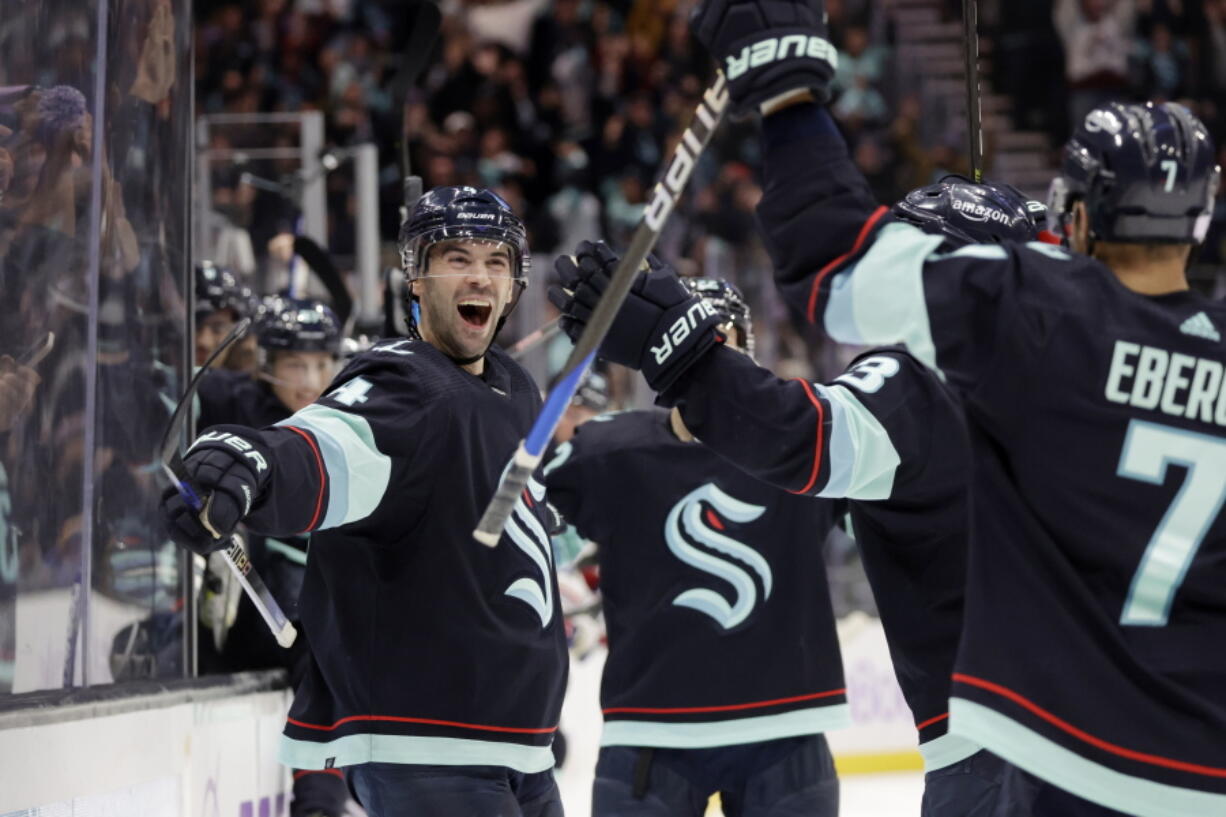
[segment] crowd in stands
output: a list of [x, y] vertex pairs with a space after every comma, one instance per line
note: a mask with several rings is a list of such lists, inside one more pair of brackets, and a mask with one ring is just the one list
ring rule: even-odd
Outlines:
[[[197, 1], [197, 107], [200, 114], [317, 109], [325, 112], [329, 144], [378, 143], [381, 160], [383, 238], [394, 238], [400, 197], [400, 139], [407, 133], [413, 169], [430, 185], [470, 183], [494, 188], [527, 217], [534, 251], [546, 257], [594, 234], [623, 244], [642, 211], [650, 185], [712, 74], [713, 65], [688, 32], [687, 19], [695, 0], [445, 0], [442, 29], [429, 66], [407, 90], [400, 76], [410, 17], [402, 0], [201, 0]], [[1012, 99], [1016, 125], [1049, 133], [1053, 164], [1074, 120], [1104, 98], [1188, 100], [1224, 143], [1223, 112], [1215, 101], [1226, 98], [1226, 0], [979, 0], [988, 78]], [[832, 110], [843, 126], [857, 161], [883, 202], [968, 166], [960, 129], [935, 127], [921, 92], [899, 79], [891, 1], [827, 0], [831, 39], [841, 54]], [[690, 271], [733, 276], [743, 283], [764, 317], [779, 317], [763, 283], [768, 262], [757, 239], [752, 211], [761, 194], [754, 176], [759, 146], [753, 123], [733, 123], [722, 128], [691, 183], [691, 193], [661, 239], [658, 251]], [[215, 209], [250, 233], [258, 261], [272, 238], [292, 225], [293, 209], [274, 194], [245, 189], [236, 170], [214, 173]], [[341, 255], [352, 247], [352, 185], [339, 174], [329, 184], [330, 247]], [[216, 135], [220, 148], [292, 143], [293, 134], [231, 128]], [[947, 21], [960, 19], [961, 2], [936, 1]], [[765, 353], [777, 359], [768, 336]], [[1205, 257], [1221, 260], [1217, 246]]]

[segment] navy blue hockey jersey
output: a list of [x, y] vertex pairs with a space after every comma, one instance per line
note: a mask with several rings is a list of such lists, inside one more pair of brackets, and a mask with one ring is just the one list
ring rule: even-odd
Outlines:
[[1226, 622], [1226, 376], [1226, 306], [1188, 291], [1148, 297], [1126, 289], [1102, 263], [1043, 244], [972, 246], [945, 252], [940, 238], [893, 220], [877, 206], [836, 133], [829, 129], [789, 144], [790, 180], [767, 191], [762, 206], [779, 233], [795, 229], [812, 246], [811, 265], [780, 271], [780, 285], [805, 295], [808, 315], [837, 340], [854, 343], [903, 342], [961, 393], [973, 437], [976, 493], [965, 625], [951, 704], [951, 730], [1064, 789], [1117, 810], [1153, 817], [1226, 814]]
[[397, 340], [382, 343], [354, 358], [320, 400], [259, 435], [271, 454], [271, 481], [246, 518], [253, 529], [272, 534], [311, 532], [311, 551], [300, 601], [300, 619], [311, 646], [311, 664], [297, 689], [281, 745], [281, 761], [296, 768], [329, 768], [370, 762], [501, 766], [537, 773], [553, 766], [550, 744], [557, 725], [567, 668], [567, 654], [544, 510], [544, 487], [533, 481], [518, 504], [498, 548], [490, 549], [472, 539], [472, 531], [517, 442], [525, 435], [541, 402], [530, 376], [498, 349], [489, 350], [483, 377], [470, 375], [424, 341]]
[[824, 732], [850, 723], [842, 667], [822, 552], [824, 541], [840, 510], [837, 503], [794, 496], [754, 479], [700, 444], [683, 442], [672, 432], [666, 412], [636, 411], [601, 416], [581, 426], [572, 441], [562, 445], [544, 472], [549, 498], [581, 535], [598, 543], [609, 650], [602, 681], [603, 745], [693, 748], [742, 744]]
[[830, 384], [780, 379], [737, 352], [719, 346], [688, 370], [664, 396], [678, 405], [689, 428], [711, 449], [754, 475], [799, 495], [849, 498], [849, 513], [867, 576], [873, 588], [899, 684], [915, 719], [927, 769], [949, 765], [978, 750], [978, 745], [947, 733], [950, 679], [960, 633], [969, 517], [968, 482], [970, 446], [957, 400], [932, 372], [900, 348], [878, 349], [861, 356]]
[[258, 380], [248, 373], [223, 369], [212, 369], [201, 379], [197, 392], [198, 410], [196, 428], [201, 431], [213, 425], [234, 424], [260, 428], [280, 422], [292, 413], [276, 396], [268, 384]]

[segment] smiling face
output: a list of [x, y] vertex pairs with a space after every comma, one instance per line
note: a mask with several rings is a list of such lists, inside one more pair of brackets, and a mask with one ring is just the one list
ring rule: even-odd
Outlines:
[[492, 342], [499, 322], [514, 292], [515, 259], [509, 246], [500, 242], [464, 239], [437, 243], [429, 248], [424, 276], [412, 281], [413, 291], [420, 301], [421, 313], [420, 331], [424, 340], [455, 360], [476, 360], [465, 367], [477, 374], [482, 370], [482, 357]]
[[336, 374], [336, 363], [332, 353], [319, 351], [285, 351], [272, 352], [267, 378], [276, 397], [292, 412], [296, 412], [315, 402], [322, 394]]

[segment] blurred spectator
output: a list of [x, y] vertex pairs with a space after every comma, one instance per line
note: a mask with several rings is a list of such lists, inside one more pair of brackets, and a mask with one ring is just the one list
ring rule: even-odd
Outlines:
[[1190, 66], [1190, 56], [1186, 44], [1181, 40], [1175, 40], [1166, 24], [1157, 22], [1153, 27], [1148, 39], [1139, 39], [1136, 50], [1140, 73], [1140, 83], [1145, 98], [1159, 100], [1170, 100], [1182, 96], [1186, 89], [1186, 81]]
[[[593, 235], [623, 244], [641, 216], [651, 185], [711, 78], [712, 62], [691, 38], [686, 21], [696, 0], [452, 0], [444, 4], [440, 38], [416, 88], [396, 85], [410, 18], [396, 0], [197, 0], [197, 97], [204, 113], [315, 109], [326, 112], [330, 146], [372, 140], [380, 146], [384, 240], [395, 238], [401, 193], [398, 161], [402, 139], [408, 141], [412, 166], [429, 185], [487, 184], [506, 192], [526, 215], [535, 255], [547, 257]], [[1191, 97], [1215, 134], [1226, 89], [1226, 0], [983, 0], [984, 52], [992, 55], [999, 90], [1013, 97], [1012, 113], [1019, 128], [1044, 128], [1056, 147], [1067, 137], [1066, 115], [1080, 116], [1106, 98]], [[830, 38], [841, 54], [832, 107], [856, 160], [880, 199], [887, 202], [948, 172], [969, 172], [961, 112], [929, 94], [912, 76], [897, 76], [904, 26], [895, 20], [896, 4], [862, 0], [827, 0]], [[758, 145], [755, 127], [726, 122], [700, 160], [692, 182], [660, 239], [659, 251], [711, 275], [765, 262], [751, 218]], [[283, 198], [239, 183], [238, 174], [215, 187], [216, 233], [240, 247], [245, 233], [263, 265], [269, 240], [293, 226], [296, 215]], [[352, 192], [347, 176], [329, 182], [329, 233], [334, 252], [352, 248]], [[221, 147], [295, 146], [294, 131], [228, 128]], [[245, 170], [274, 180], [294, 171], [296, 165], [250, 161]], [[959, 19], [959, 1], [933, 2], [944, 21]], [[1054, 93], [1062, 63], [1062, 44], [1071, 94]], [[245, 269], [240, 250], [228, 262]], [[743, 286], [752, 301], [758, 289]]]
[[1070, 90], [1069, 101], [1069, 115], [1072, 123], [1079, 123], [1089, 111], [1101, 104], [1127, 95], [1129, 74], [1128, 65], [1136, 19], [1135, 0], [1056, 0], [1054, 8], [1055, 25], [1064, 45], [1066, 60], [1066, 76]]

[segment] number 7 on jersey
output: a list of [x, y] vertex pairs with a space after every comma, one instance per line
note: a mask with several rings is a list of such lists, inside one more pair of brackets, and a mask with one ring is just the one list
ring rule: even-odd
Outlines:
[[1164, 483], [1168, 466], [1172, 464], [1186, 466], [1187, 474], [1182, 485], [1151, 538], [1132, 581], [1120, 620], [1121, 624], [1137, 626], [1164, 626], [1167, 622], [1172, 601], [1195, 555], [1226, 501], [1226, 439], [1138, 420], [1132, 420], [1127, 432], [1117, 472], [1121, 477], [1160, 485]]

